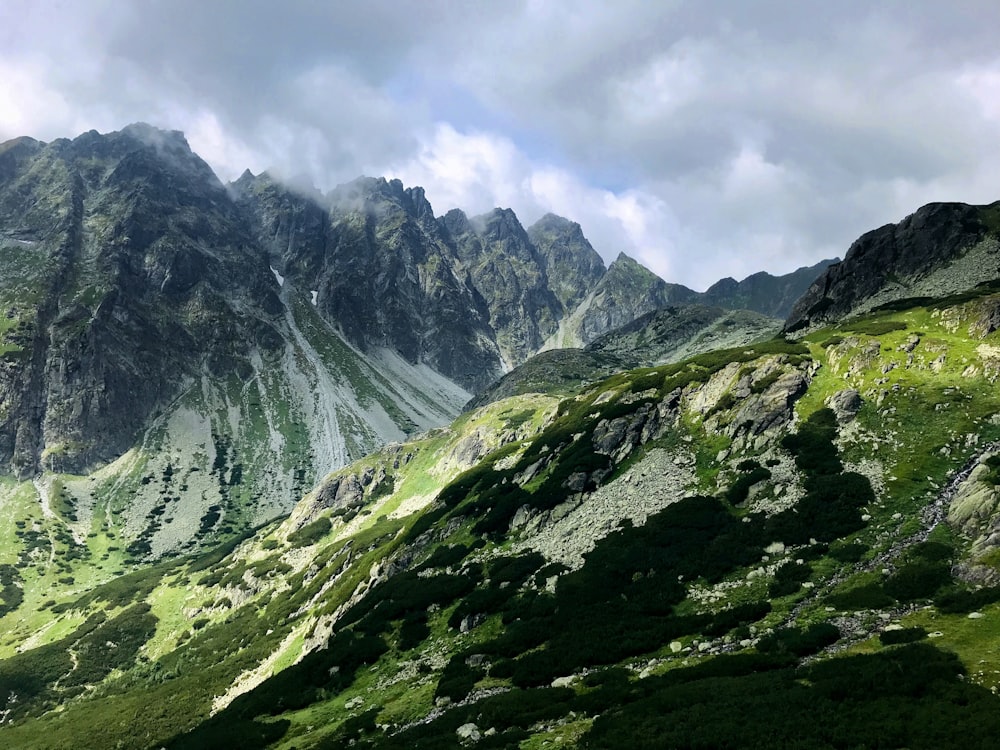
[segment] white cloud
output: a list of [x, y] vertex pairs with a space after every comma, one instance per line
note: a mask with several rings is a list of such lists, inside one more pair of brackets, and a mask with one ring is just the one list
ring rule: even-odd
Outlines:
[[210, 164], [222, 180], [229, 181], [235, 179], [247, 168], [256, 173], [266, 168], [267, 164], [260, 154], [243, 141], [234, 137], [224, 129], [217, 116], [212, 112], [204, 110], [182, 118], [187, 122], [183, 129], [191, 148]]
[[956, 80], [959, 89], [971, 97], [979, 108], [982, 116], [991, 121], [1000, 123], [1000, 59], [996, 59], [989, 66], [978, 66], [966, 70], [959, 74]]
[[993, 201], [1000, 196], [1000, 63], [995, 42], [1000, 6], [983, 2], [873, 4], [856, 0], [833, 3], [663, 1], [466, 3], [432, 0], [407, 6], [391, 0], [271, 3], [264, 0], [124, 4], [101, 0], [72, 4], [43, 0], [6, 0], [0, 7], [0, 139], [25, 134], [48, 140], [93, 128], [111, 131], [138, 119], [186, 131], [190, 143], [227, 180], [248, 168], [305, 176], [324, 189], [362, 174], [398, 176], [408, 185], [422, 184], [439, 214], [456, 205], [473, 214], [498, 206], [511, 206], [527, 225], [549, 210], [577, 221], [606, 260], [627, 251], [670, 280], [701, 287], [721, 276], [784, 271], [844, 251], [862, 231], [901, 218], [929, 200]]
[[410, 185], [424, 186], [438, 214], [458, 205], [474, 216], [497, 207], [512, 207], [526, 227], [548, 212], [570, 217], [581, 224], [587, 237], [609, 264], [623, 250], [661, 275], [671, 278], [673, 269], [671, 237], [675, 235], [675, 221], [667, 205], [653, 194], [633, 189], [618, 193], [588, 185], [570, 172], [547, 163], [535, 163], [504, 136], [483, 132], [461, 133], [443, 122], [425, 139], [418, 155], [407, 162], [387, 169], [387, 173]]
[[386, 169], [388, 176], [399, 177], [405, 184], [424, 186], [437, 214], [454, 207], [461, 207], [471, 214], [483, 213], [494, 208], [530, 204], [530, 193], [526, 183], [531, 167], [509, 138], [482, 132], [461, 133], [447, 123], [439, 123], [419, 139], [420, 145], [416, 155], [397, 165], [388, 165]]

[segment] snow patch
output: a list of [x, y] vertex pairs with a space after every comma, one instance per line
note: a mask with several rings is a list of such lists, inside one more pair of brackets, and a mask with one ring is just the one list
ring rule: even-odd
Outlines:
[[311, 300], [311, 304], [316, 307], [318, 303], [318, 290], [310, 290]]
[[270, 269], [274, 275], [280, 288], [284, 286], [284, 277], [280, 274], [278, 270], [271, 266]]

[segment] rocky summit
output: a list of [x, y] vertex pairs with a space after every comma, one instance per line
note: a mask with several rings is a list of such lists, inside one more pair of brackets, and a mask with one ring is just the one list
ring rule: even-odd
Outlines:
[[249, 172], [225, 186], [176, 133], [139, 125], [45, 144], [25, 137], [0, 145], [0, 727], [0, 746], [16, 748], [330, 748], [993, 747], [1000, 729], [1000, 534], [1000, 286], [998, 205], [935, 204], [859, 238], [840, 263], [716, 284], [703, 294], [662, 280], [624, 254], [606, 267], [578, 224], [549, 214], [525, 229], [511, 210], [435, 213], [421, 188], [363, 177], [325, 193]]
[[980, 207], [956, 203], [934, 203], [923, 207], [897, 224], [890, 224], [867, 233], [852, 244], [843, 261], [827, 268], [794, 305], [787, 320], [788, 330], [797, 330], [869, 311], [878, 307], [911, 298], [931, 299], [967, 290], [979, 284], [994, 282], [1000, 273], [1000, 202]]
[[[180, 134], [137, 123], [113, 134], [90, 133], [46, 144], [25, 137], [0, 145], [0, 243], [5, 271], [0, 282], [0, 465], [13, 477], [47, 486], [61, 474], [86, 478], [66, 489], [67, 502], [79, 505], [81, 519], [104, 509], [134, 552], [155, 557], [230, 537], [290, 509], [299, 496], [327, 473], [391, 441], [445, 424], [476, 394], [542, 349], [584, 343], [671, 301], [696, 298], [687, 288], [668, 284], [624, 255], [607, 269], [577, 223], [548, 214], [526, 230], [510, 209], [470, 218], [457, 209], [436, 216], [422, 189], [379, 178], [361, 178], [326, 193], [248, 172], [224, 186]], [[169, 477], [162, 487], [153, 487], [154, 476]]]

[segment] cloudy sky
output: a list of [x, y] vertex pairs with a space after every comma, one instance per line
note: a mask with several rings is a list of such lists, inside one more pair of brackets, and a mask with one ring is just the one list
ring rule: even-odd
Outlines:
[[667, 279], [700, 288], [725, 275], [741, 278], [760, 269], [781, 273], [839, 254], [863, 231], [903, 217], [928, 201], [947, 200], [985, 203], [1000, 199], [1000, 6], [993, 0], [938, 2], [619, 0], [613, 2], [389, 0], [161, 0], [0, 0], [0, 140], [24, 134], [47, 140], [95, 129], [106, 132], [139, 120], [183, 132], [224, 181], [247, 169], [307, 177], [324, 190], [362, 174], [400, 177], [406, 185], [423, 185], [438, 215], [455, 206], [475, 215], [496, 206], [512, 207], [527, 226], [548, 210], [576, 220], [607, 261], [625, 250]]

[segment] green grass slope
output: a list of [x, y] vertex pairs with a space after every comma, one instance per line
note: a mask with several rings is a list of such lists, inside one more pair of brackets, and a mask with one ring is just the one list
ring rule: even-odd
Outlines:
[[[48, 542], [60, 540], [21, 484], [0, 486], [0, 501], [29, 515], [23, 528], [0, 528], [34, 545], [24, 558], [0, 560], [4, 641], [0, 642], [0, 742], [12, 747], [265, 747], [280, 748], [609, 747], [990, 747], [996, 742], [1000, 664], [994, 656], [1000, 614], [1000, 556], [993, 541], [997, 507], [996, 453], [1000, 439], [1000, 297], [987, 292], [943, 300], [902, 303], [795, 341], [777, 339], [699, 355], [682, 362], [616, 374], [566, 396], [516, 396], [462, 416], [452, 427], [382, 450], [330, 475], [287, 517], [201, 558], [176, 558], [102, 584], [53, 582], [48, 603], [25, 581], [53, 564]], [[90, 561], [73, 561], [71, 575], [90, 568]]]

